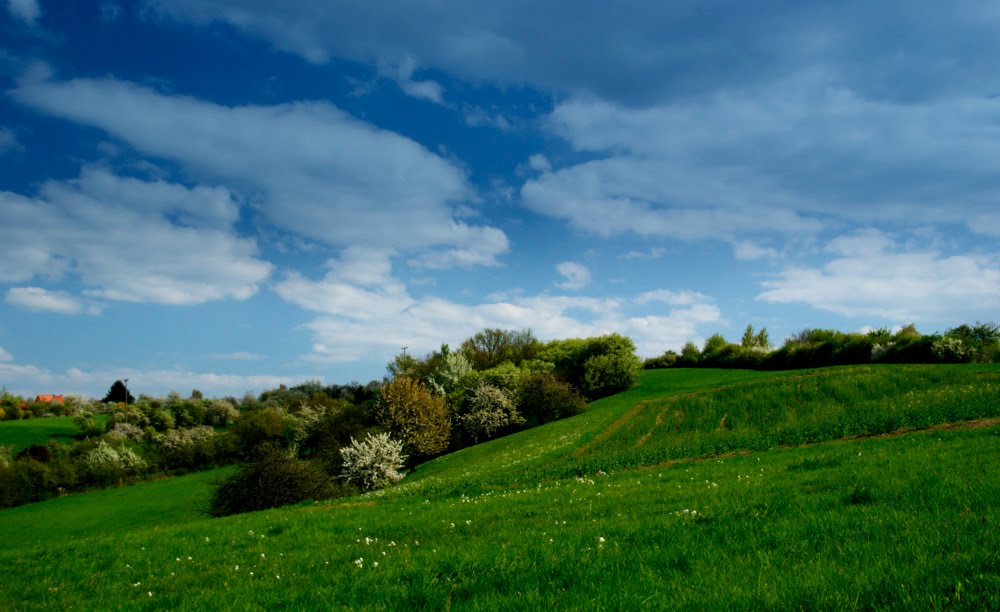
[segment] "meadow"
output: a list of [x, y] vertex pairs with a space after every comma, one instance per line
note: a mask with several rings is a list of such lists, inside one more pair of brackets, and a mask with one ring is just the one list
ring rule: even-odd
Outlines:
[[[66, 443], [71, 442], [79, 432], [72, 416], [60, 416], [56, 417], [36, 418], [18, 420], [0, 421], [0, 445], [12, 445], [14, 454], [34, 444], [44, 444], [49, 440], [54, 440]], [[97, 415], [96, 419], [102, 426], [106, 419], [106, 415]]]
[[727, 370], [647, 371], [636, 388], [594, 403], [585, 414], [453, 453], [422, 465], [396, 487], [360, 497], [317, 502], [214, 520], [196, 511], [216, 474], [206, 473], [53, 500], [0, 512], [0, 601], [9, 609], [541, 609], [763, 609], [997, 609], [1000, 605], [1000, 484], [999, 369], [995, 366], [873, 366], [788, 373]]

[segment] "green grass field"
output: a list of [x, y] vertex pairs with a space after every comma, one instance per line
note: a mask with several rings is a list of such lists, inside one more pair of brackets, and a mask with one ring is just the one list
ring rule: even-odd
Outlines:
[[791, 373], [688, 370], [646, 372], [637, 388], [594, 404], [588, 413], [428, 462], [385, 493], [210, 520], [192, 509], [208, 492], [209, 473], [60, 499], [0, 512], [0, 607], [15, 609], [542, 609], [997, 609], [1000, 605], [1000, 446], [998, 368], [919, 366], [839, 369]]
[[[36, 418], [0, 422], [0, 445], [12, 445], [15, 453], [34, 444], [43, 444], [49, 440], [55, 440], [66, 443], [73, 441], [74, 436], [78, 433], [78, 429], [74, 424], [73, 417], [67, 416], [60, 417]], [[103, 422], [107, 415], [98, 415], [98, 422]]]

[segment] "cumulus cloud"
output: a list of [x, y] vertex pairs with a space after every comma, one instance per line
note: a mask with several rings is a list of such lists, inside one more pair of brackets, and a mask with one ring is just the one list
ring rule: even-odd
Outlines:
[[37, 287], [16, 287], [8, 289], [6, 296], [6, 303], [26, 310], [50, 312], [71, 315], [85, 313], [95, 315], [100, 313], [103, 309], [102, 305], [93, 302], [89, 303], [62, 291], [52, 291]]
[[587, 267], [577, 262], [566, 261], [560, 263], [555, 266], [556, 270], [564, 279], [555, 286], [563, 289], [572, 290], [578, 290], [587, 286], [591, 280], [591, 273]]
[[[231, 227], [238, 215], [238, 207], [226, 189], [202, 187], [191, 188], [162, 181], [150, 182], [118, 176], [99, 168], [86, 168], [76, 180], [46, 182], [35, 199], [0, 191], [0, 238], [9, 250], [0, 263], [0, 282], [24, 282], [35, 278], [60, 279], [70, 274], [77, 275], [86, 287], [86, 296], [99, 299], [172, 304], [193, 304], [225, 298], [242, 299], [252, 296], [271, 271], [272, 265], [258, 258], [254, 240], [236, 236]], [[97, 305], [65, 294], [29, 287], [10, 289], [6, 301], [23, 307], [67, 313], [93, 312]]]
[[325, 102], [303, 102], [271, 106], [227, 107], [183, 96], [170, 96], [123, 81], [80, 79], [62, 82], [36, 78], [23, 81], [10, 95], [22, 103], [48, 113], [102, 129], [147, 154], [174, 159], [203, 181], [220, 183], [254, 201], [268, 221], [281, 228], [317, 241], [343, 248], [360, 244], [394, 251], [442, 249], [444, 254], [426, 254], [414, 262], [436, 267], [457, 264], [496, 265], [496, 257], [508, 250], [507, 238], [499, 228], [472, 226], [455, 220], [456, 213], [476, 197], [460, 169], [411, 140], [362, 122]]
[[372, 253], [368, 266], [379, 272], [352, 279], [340, 264], [354, 259], [354, 254], [331, 261], [323, 278], [314, 280], [292, 272], [275, 289], [283, 299], [316, 313], [317, 317], [305, 325], [313, 334], [313, 349], [308, 358], [317, 361], [340, 362], [390, 358], [404, 345], [416, 352], [435, 350], [444, 341], [455, 345], [483, 328], [530, 329], [542, 339], [591, 336], [615, 332], [631, 335], [644, 356], [658, 354], [669, 348], [678, 348], [686, 341], [700, 337], [700, 326], [721, 321], [721, 313], [710, 297], [693, 291], [666, 291], [645, 293], [633, 299], [605, 299], [585, 296], [525, 295], [523, 291], [512, 291], [480, 303], [462, 303], [432, 295], [416, 297], [381, 264], [380, 255]]
[[1000, 99], [968, 96], [905, 102], [866, 98], [853, 91], [831, 84], [819, 74], [803, 74], [736, 93], [719, 93], [695, 102], [671, 102], [634, 110], [599, 100], [569, 100], [558, 105], [549, 116], [549, 128], [577, 148], [600, 158], [541, 174], [523, 185], [522, 198], [532, 210], [568, 221], [572, 226], [603, 236], [627, 233], [692, 239], [717, 238], [730, 241], [738, 258], [774, 257], [778, 250], [759, 245], [760, 239], [812, 237], [832, 224], [873, 223], [901, 225], [946, 224], [994, 236], [998, 224], [977, 222], [992, 215], [1000, 185], [989, 161], [1000, 155], [1000, 145], [994, 135], [1000, 128]]
[[34, 24], [41, 15], [41, 8], [38, 0], [7, 0], [7, 5], [8, 13], [14, 18], [28, 24]]
[[13, 360], [13, 356], [2, 347], [0, 347], [0, 362], [8, 362]]
[[0, 127], [0, 154], [19, 150], [23, 148], [14, 132], [8, 128], [4, 127]]
[[775, 303], [799, 303], [849, 316], [877, 317], [902, 322], [972, 320], [993, 315], [1000, 306], [1000, 260], [996, 256], [974, 255], [946, 255], [934, 250], [900, 250], [891, 238], [882, 232], [866, 231], [830, 240], [826, 250], [836, 256], [820, 268], [796, 267], [783, 270], [775, 279], [763, 282], [764, 291], [757, 296], [759, 300]]

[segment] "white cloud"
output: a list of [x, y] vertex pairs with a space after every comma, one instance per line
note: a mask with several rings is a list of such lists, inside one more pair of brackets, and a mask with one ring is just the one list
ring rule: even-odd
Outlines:
[[74, 315], [84, 313], [95, 315], [100, 313], [103, 308], [100, 304], [84, 301], [63, 291], [51, 291], [37, 287], [16, 287], [8, 289], [5, 299], [7, 303], [26, 310], [50, 312], [61, 314]]
[[528, 164], [531, 169], [542, 172], [547, 172], [551, 171], [551, 165], [546, 156], [540, 153], [536, 153], [529, 156]]
[[726, 91], [688, 101], [672, 101], [634, 109], [595, 99], [570, 99], [557, 105], [549, 117], [549, 130], [594, 159], [539, 176], [525, 183], [521, 194], [528, 208], [569, 222], [572, 226], [601, 236], [625, 234], [694, 239], [716, 238], [732, 242], [737, 258], [775, 257], [778, 251], [761, 245], [761, 238], [810, 239], [826, 228], [849, 224], [948, 225], [994, 236], [1000, 227], [993, 219], [1000, 183], [988, 160], [1000, 157], [1000, 99], [966, 96], [903, 102], [867, 98], [849, 89], [832, 85], [826, 72], [806, 72], [737, 92]]
[[445, 104], [442, 87], [436, 82], [429, 80], [414, 80], [413, 75], [417, 67], [416, 61], [411, 56], [406, 56], [402, 60], [395, 62], [380, 61], [379, 68], [379, 74], [395, 81], [404, 93], [412, 97], [429, 101], [441, 105]]
[[9, 14], [14, 18], [29, 24], [34, 24], [41, 15], [41, 8], [38, 0], [7, 0], [7, 6]]
[[497, 228], [468, 225], [455, 220], [456, 210], [476, 197], [461, 170], [413, 141], [358, 120], [325, 102], [303, 102], [273, 106], [226, 107], [182, 96], [169, 96], [123, 81], [81, 79], [57, 83], [36, 77], [25, 80], [11, 93], [15, 99], [34, 108], [108, 131], [145, 153], [175, 160], [204, 181], [222, 185], [251, 199], [271, 223], [302, 236], [339, 247], [362, 245], [392, 251], [443, 249], [442, 255], [425, 254], [426, 265], [441, 266], [456, 263], [496, 265], [496, 257], [508, 250], [507, 237]]
[[432, 67], [477, 84], [484, 81], [628, 101], [632, 107], [714, 89], [739, 89], [747, 84], [818, 64], [837, 69], [836, 77], [858, 89], [892, 95], [899, 90], [912, 96], [941, 86], [980, 92], [996, 73], [992, 59], [999, 49], [995, 34], [1000, 16], [980, 0], [957, 0], [946, 3], [885, 3], [845, 0], [832, 6], [808, 2], [778, 11], [738, 2], [715, 12], [698, 3], [664, 3], [653, 0], [625, 0], [618, 2], [537, 3], [523, 0], [488, 4], [458, 0], [336, 2], [248, 0], [146, 0], [154, 14], [206, 26], [219, 21], [319, 64], [337, 56], [372, 65], [418, 58], [421, 67]]
[[557, 287], [569, 290], [578, 290], [587, 286], [591, 281], [591, 273], [587, 267], [576, 262], [566, 261], [556, 265], [556, 271], [565, 279], [561, 282], [557, 283]]
[[262, 359], [266, 356], [257, 353], [242, 351], [236, 351], [238, 352], [222, 353], [215, 353], [208, 356], [213, 359], [235, 361], [254, 361]]
[[23, 148], [14, 132], [8, 128], [4, 127], [0, 127], [0, 154], [23, 149]]
[[666, 249], [661, 247], [652, 247], [646, 251], [632, 250], [628, 251], [625, 255], [621, 256], [622, 259], [629, 260], [654, 260], [663, 258], [666, 253]]
[[761, 283], [765, 289], [757, 299], [775, 303], [799, 303], [849, 316], [868, 316], [903, 322], [972, 320], [993, 315], [1000, 307], [1000, 259], [979, 255], [944, 255], [935, 251], [896, 251], [894, 243], [884, 233], [868, 231], [835, 239], [828, 244], [827, 250], [838, 255], [820, 268], [797, 267], [784, 270], [776, 279]]
[[14, 380], [18, 386], [7, 389], [12, 393], [24, 396], [33, 395], [42, 391], [78, 395], [88, 398], [101, 398], [114, 381], [129, 377], [129, 390], [137, 395], [141, 393], [162, 397], [172, 391], [186, 393], [196, 388], [209, 397], [240, 396], [247, 392], [257, 393], [283, 385], [292, 385], [318, 378], [314, 375], [243, 375], [213, 372], [199, 372], [186, 369], [153, 369], [147, 370], [133, 369], [113, 370], [69, 368], [64, 371], [54, 371], [33, 365], [23, 365], [0, 360], [0, 380]]
[[697, 304], [710, 302], [710, 298], [704, 294], [699, 292], [689, 291], [656, 290], [643, 293], [636, 297], [636, 303], [643, 304], [655, 302], [678, 306], [688, 306]]
[[[45, 182], [37, 199], [0, 191], [0, 239], [9, 251], [0, 262], [0, 282], [22, 282], [37, 278], [57, 280], [69, 274], [79, 275], [90, 297], [111, 300], [173, 304], [193, 304], [225, 298], [242, 299], [252, 296], [270, 273], [272, 265], [257, 258], [255, 241], [234, 235], [231, 225], [238, 218], [238, 207], [224, 188], [190, 187], [160, 181], [148, 182], [114, 175], [100, 168], [85, 168], [77, 180]], [[62, 312], [91, 311], [99, 306], [63, 294], [20, 288], [7, 295], [21, 306], [47, 307]]]
[[513, 127], [508, 119], [500, 112], [495, 109], [489, 110], [479, 106], [465, 105], [462, 110], [463, 118], [466, 124], [471, 127], [485, 126], [494, 128], [504, 132], [510, 131]]
[[[443, 342], [455, 345], [483, 328], [530, 329], [541, 339], [594, 336], [614, 332], [632, 335], [643, 355], [659, 354], [668, 348], [679, 348], [686, 341], [700, 337], [699, 326], [720, 321], [720, 312], [710, 298], [700, 293], [685, 291], [650, 292], [631, 300], [605, 299], [583, 296], [526, 295], [520, 290], [492, 296], [488, 302], [464, 304], [432, 295], [413, 297], [405, 285], [388, 274], [367, 274], [361, 279], [348, 279], [339, 265], [347, 257], [330, 263], [328, 273], [320, 280], [311, 280], [293, 272], [276, 286], [277, 293], [285, 300], [318, 314], [306, 327], [313, 334], [313, 350], [308, 359], [331, 362], [389, 359], [404, 345], [416, 353], [434, 350]], [[649, 308], [654, 302], [669, 308]]]
[[13, 356], [2, 347], [0, 347], [0, 362], [8, 362], [13, 360]]

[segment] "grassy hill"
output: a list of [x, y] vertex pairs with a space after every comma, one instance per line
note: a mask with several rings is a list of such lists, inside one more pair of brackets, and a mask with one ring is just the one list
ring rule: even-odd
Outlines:
[[995, 535], [1000, 527], [1000, 368], [993, 366], [883, 366], [788, 373], [715, 370], [651, 371], [631, 391], [596, 402], [583, 415], [464, 450], [423, 465], [398, 486], [378, 494], [211, 520], [190, 510], [207, 489], [208, 474], [59, 499], [0, 512], [0, 607], [15, 609], [436, 609], [843, 608], [994, 609], [1000, 606], [1000, 553]]

